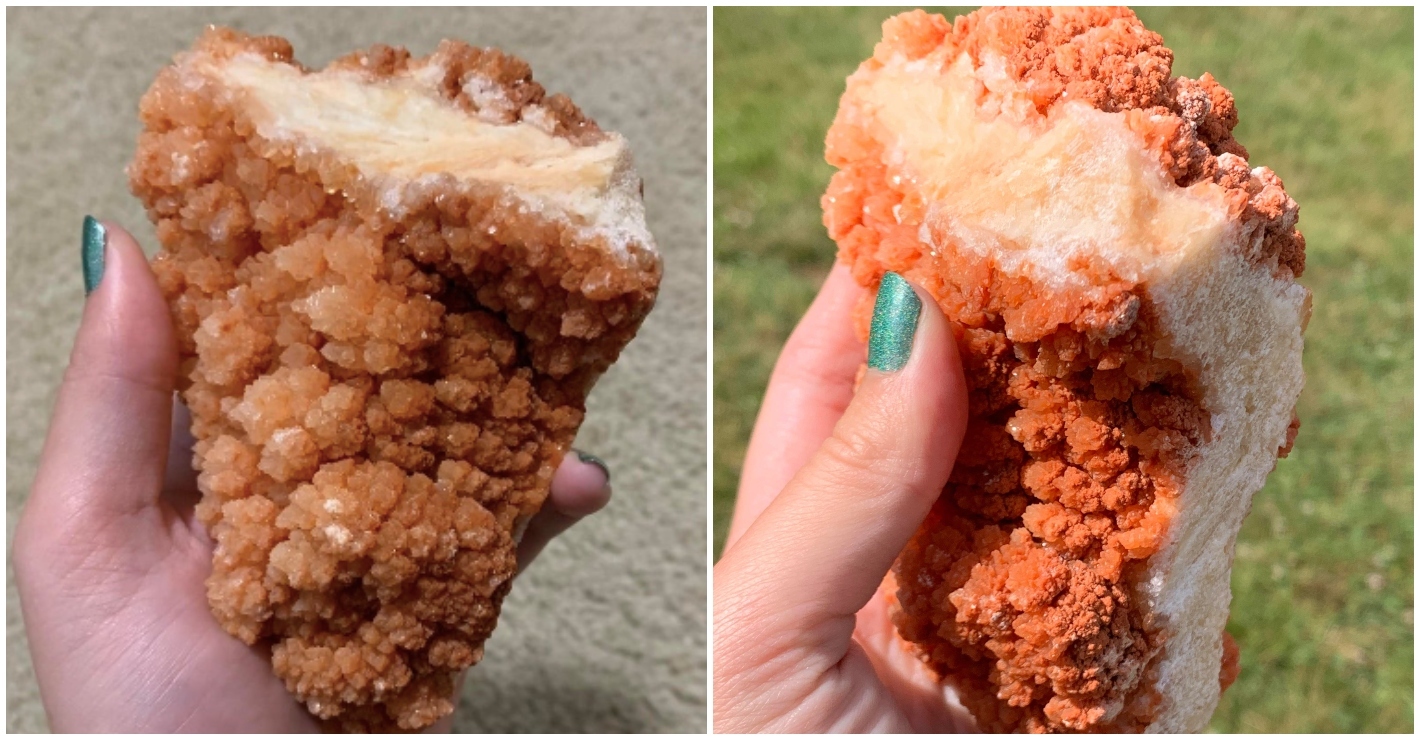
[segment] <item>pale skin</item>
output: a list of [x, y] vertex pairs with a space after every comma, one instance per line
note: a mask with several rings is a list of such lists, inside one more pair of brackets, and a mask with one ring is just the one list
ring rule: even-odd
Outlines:
[[[169, 313], [149, 266], [132, 236], [110, 222], [103, 279], [85, 302], [81, 324], [57, 399], [38, 472], [16, 531], [12, 555], [36, 677], [51, 729], [57, 732], [317, 732], [318, 725], [272, 672], [268, 650], [250, 647], [226, 633], [209, 612], [204, 582], [211, 569], [212, 542], [192, 513], [199, 496], [191, 461], [186, 411], [173, 403], [178, 359]], [[518, 562], [524, 569], [552, 538], [607, 504], [612, 493], [604, 471], [569, 454], [556, 473], [548, 503], [529, 525], [519, 545]], [[431, 729], [447, 731], [453, 722], [449, 716]]]
[[893, 561], [926, 516], [948, 478], [965, 431], [967, 415], [966, 384], [950, 327], [930, 296], [917, 287], [922, 306], [909, 361], [897, 372], [867, 370], [855, 392], [855, 380], [866, 350], [852, 331], [852, 310], [864, 294], [843, 265], [837, 265], [787, 343], [773, 372], [745, 459], [734, 516], [722, 559], [714, 567], [714, 728], [716, 732], [956, 732], [974, 730], [971, 718], [897, 637], [890, 620], [888, 588], [881, 588]]

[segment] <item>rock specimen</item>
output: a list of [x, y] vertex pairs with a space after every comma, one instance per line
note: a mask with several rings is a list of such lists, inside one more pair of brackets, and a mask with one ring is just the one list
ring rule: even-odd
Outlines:
[[207, 595], [219, 623], [239, 639], [271, 646], [275, 672], [312, 713], [341, 729], [419, 729], [451, 711], [454, 676], [478, 661], [516, 571], [515, 541], [548, 494], [551, 478], [582, 420], [586, 394], [631, 339], [653, 305], [661, 273], [659, 254], [645, 226], [639, 181], [623, 138], [602, 130], [563, 95], [545, 95], [524, 62], [500, 52], [447, 41], [425, 59], [385, 45], [348, 55], [317, 73], [295, 63], [287, 41], [213, 28], [161, 73], [140, 103], [144, 131], [128, 174], [156, 227], [163, 249], [153, 263], [180, 336], [182, 396], [192, 412], [201, 500], [197, 513], [217, 544]]
[[[1236, 651], [1225, 652], [1230, 570], [1236, 537], [1250, 502], [1298, 431], [1293, 409], [1303, 384], [1302, 333], [1310, 311], [1310, 293], [1295, 281], [1305, 263], [1296, 205], [1270, 169], [1252, 166], [1231, 131], [1239, 119], [1231, 94], [1212, 78], [1170, 77], [1172, 52], [1127, 9], [984, 9], [954, 22], [916, 10], [885, 22], [883, 41], [851, 77], [827, 141], [827, 159], [838, 169], [823, 199], [825, 223], [858, 281], [872, 289], [889, 269], [928, 290], [957, 328], [970, 394], [968, 433], [953, 474], [933, 512], [895, 564], [898, 631], [929, 665], [956, 688], [986, 731], [1202, 731], [1236, 669]], [[860, 307], [859, 333], [866, 338], [872, 297]]]

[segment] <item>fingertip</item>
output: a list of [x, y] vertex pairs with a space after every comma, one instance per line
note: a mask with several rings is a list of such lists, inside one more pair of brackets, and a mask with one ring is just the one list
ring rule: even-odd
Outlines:
[[[960, 327], [948, 321], [933, 295], [921, 286], [893, 273], [888, 273], [897, 280], [897, 289], [909, 288], [916, 301], [899, 298], [875, 309], [873, 331], [865, 379], [871, 378], [871, 385], [899, 390], [889, 394], [919, 409], [929, 411], [927, 426], [941, 432], [948, 449], [955, 450], [964, 434], [967, 416], [968, 393], [959, 351]], [[890, 291], [891, 283], [885, 278], [880, 293]], [[902, 334], [903, 324], [908, 324], [907, 335]]]
[[608, 504], [612, 493], [609, 470], [605, 462], [593, 455], [574, 449], [565, 456], [553, 478], [550, 503], [557, 512], [572, 518], [581, 518], [597, 512]]
[[[70, 370], [81, 373], [96, 372], [127, 377], [160, 389], [174, 385], [177, 368], [176, 340], [167, 303], [144, 254], [134, 237], [116, 222], [86, 219], [84, 260], [85, 284], [93, 286], [87, 297], [83, 318], [75, 345]], [[102, 259], [94, 259], [89, 242], [93, 239], [102, 239]], [[99, 229], [90, 228], [90, 222], [97, 224]]]
[[[85, 234], [86, 252], [89, 244], [97, 240], [103, 245], [103, 257], [95, 281], [94, 292], [107, 288], [111, 289], [132, 283], [136, 277], [140, 287], [146, 288], [150, 284], [156, 288], [156, 281], [148, 265], [147, 258], [135, 237], [117, 222], [85, 217]], [[116, 269], [121, 277], [115, 280], [108, 279], [114, 274]]]
[[596, 457], [573, 449], [566, 454], [554, 475], [550, 494], [544, 507], [529, 521], [519, 541], [517, 558], [520, 572], [524, 571], [543, 548], [553, 539], [573, 526], [579, 521], [605, 507], [610, 500], [611, 490], [606, 464]]

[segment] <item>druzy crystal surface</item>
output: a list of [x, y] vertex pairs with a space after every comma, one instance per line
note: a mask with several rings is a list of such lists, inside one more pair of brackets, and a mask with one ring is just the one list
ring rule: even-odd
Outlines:
[[624, 138], [602, 130], [563, 95], [547, 95], [522, 61], [498, 51], [448, 41], [424, 59], [384, 45], [349, 55], [318, 72], [301, 67], [285, 40], [213, 28], [160, 74], [140, 104], [144, 128], [129, 174], [163, 245], [152, 266], [170, 303], [181, 349], [180, 391], [192, 414], [201, 501], [196, 512], [216, 543], [207, 598], [224, 629], [248, 643], [270, 646], [274, 670], [296, 697], [333, 728], [418, 730], [450, 712], [455, 675], [479, 660], [517, 568], [515, 541], [547, 496], [552, 476], [582, 421], [586, 394], [631, 339], [653, 304], [660, 277], [660, 257], [645, 226], [640, 187]]

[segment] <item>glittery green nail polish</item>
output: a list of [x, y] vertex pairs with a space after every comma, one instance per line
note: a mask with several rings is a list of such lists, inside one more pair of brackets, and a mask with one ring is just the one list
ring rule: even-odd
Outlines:
[[574, 449], [573, 451], [581, 462], [591, 464], [600, 468], [605, 475], [608, 483], [610, 482], [611, 475], [607, 464], [599, 458], [591, 454]]
[[81, 255], [85, 292], [86, 296], [95, 290], [103, 275], [105, 263], [106, 232], [102, 224], [91, 216], [84, 216]]
[[882, 279], [876, 301], [869, 339], [868, 364], [873, 369], [890, 372], [900, 370], [909, 360], [914, 340], [914, 336], [921, 310], [921, 302], [910, 284], [895, 272], [887, 272]]

